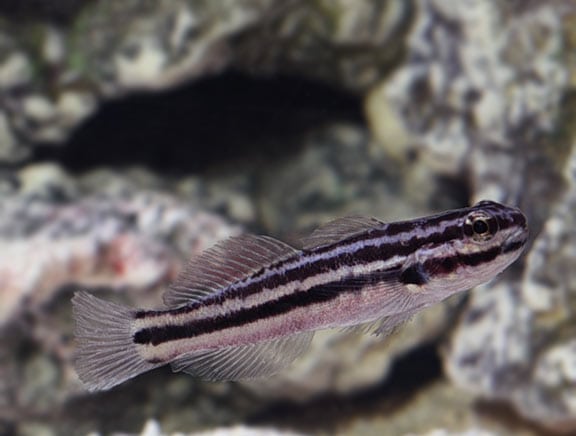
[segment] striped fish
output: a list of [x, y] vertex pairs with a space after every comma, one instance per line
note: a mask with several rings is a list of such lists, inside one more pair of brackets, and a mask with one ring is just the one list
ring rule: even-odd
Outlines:
[[166, 308], [158, 310], [138, 310], [102, 300], [84, 292], [77, 292], [72, 299], [77, 347], [75, 365], [79, 377], [90, 390], [108, 389], [146, 371], [169, 363], [174, 371], [182, 371], [207, 380], [233, 380], [271, 375], [286, 367], [306, 350], [316, 329], [357, 326], [363, 330], [369, 325], [376, 334], [385, 334], [423, 308], [489, 280], [501, 272], [521, 254], [528, 237], [526, 219], [520, 210], [489, 201], [482, 201], [474, 206], [407, 221], [384, 223], [373, 218], [351, 217], [336, 220], [316, 229], [300, 250], [270, 237], [246, 235], [225, 240], [191, 261], [163, 296]]

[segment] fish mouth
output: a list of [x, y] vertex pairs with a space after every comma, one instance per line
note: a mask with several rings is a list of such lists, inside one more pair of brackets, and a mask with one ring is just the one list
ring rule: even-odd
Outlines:
[[502, 247], [502, 252], [503, 254], [519, 250], [523, 248], [526, 243], [528, 239], [528, 234], [527, 227], [525, 226], [516, 230], [507, 238]]

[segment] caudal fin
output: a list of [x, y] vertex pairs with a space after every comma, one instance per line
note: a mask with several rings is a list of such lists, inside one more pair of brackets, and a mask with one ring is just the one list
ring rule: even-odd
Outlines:
[[75, 355], [75, 368], [81, 380], [90, 391], [103, 390], [108, 389], [142, 373], [150, 370], [161, 365], [150, 363], [141, 358], [135, 345], [132, 340], [131, 327], [131, 322], [134, 318], [134, 311], [128, 307], [99, 299], [85, 292], [77, 292], [72, 299], [73, 315], [75, 322], [75, 334], [77, 342], [77, 347]]

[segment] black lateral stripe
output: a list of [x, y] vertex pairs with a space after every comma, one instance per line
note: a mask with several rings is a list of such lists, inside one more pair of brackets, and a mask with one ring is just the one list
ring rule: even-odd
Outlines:
[[[380, 227], [370, 229], [366, 232], [350, 238], [346, 239], [346, 243], [357, 243], [373, 239], [381, 238], [387, 236], [391, 237], [403, 233], [408, 233], [413, 232], [417, 229], [423, 232], [430, 228], [437, 227], [443, 222], [457, 220], [465, 215], [462, 209], [429, 217], [423, 217], [408, 221], [403, 221], [388, 223]], [[329, 251], [335, 245], [341, 242], [337, 242], [320, 248], [317, 252], [322, 252]], [[444, 232], [435, 232], [428, 236], [433, 237], [433, 235], [441, 234]], [[457, 227], [457, 224], [449, 227]], [[415, 235], [412, 239], [418, 235]]]
[[388, 235], [389, 236], [394, 236], [403, 233], [411, 232], [416, 229], [420, 229], [423, 231], [430, 228], [437, 227], [443, 222], [456, 220], [465, 214], [465, 210], [460, 209], [431, 216], [418, 218], [408, 221], [403, 221], [390, 223], [378, 233], [378, 231], [373, 233], [377, 237]]
[[[225, 298], [245, 298], [259, 292], [264, 288], [273, 289], [287, 284], [294, 281], [301, 281], [310, 276], [335, 270], [344, 265], [369, 263], [380, 260], [385, 261], [395, 256], [408, 256], [416, 250], [425, 245], [429, 246], [440, 245], [462, 236], [461, 226], [456, 224], [446, 228], [441, 232], [434, 232], [423, 238], [416, 235], [401, 245], [396, 242], [380, 245], [370, 245], [362, 247], [353, 252], [345, 252], [337, 256], [326, 257], [299, 266], [295, 268], [283, 270], [281, 274], [275, 274], [260, 281], [256, 280], [236, 288], [232, 288], [221, 294], [215, 294], [213, 298], [208, 298], [200, 302], [195, 302], [191, 305], [169, 310], [174, 314], [188, 313], [203, 305], [217, 304]], [[164, 315], [167, 311], [139, 311], [134, 315], [138, 319]], [[294, 261], [294, 258], [289, 258], [274, 266], [280, 270], [287, 263]], [[367, 236], [363, 236], [360, 240], [365, 240]], [[377, 237], [371, 235], [370, 239]]]
[[477, 266], [481, 264], [489, 262], [495, 259], [501, 252], [501, 246], [496, 246], [487, 250], [471, 254], [465, 255], [461, 255], [460, 259], [462, 263], [468, 266]]
[[[402, 244], [396, 242], [380, 245], [370, 245], [359, 248], [352, 252], [345, 252], [339, 255], [319, 259], [314, 262], [307, 263], [295, 268], [283, 270], [281, 274], [274, 275], [260, 282], [256, 281], [232, 290], [235, 296], [242, 298], [258, 293], [263, 288], [272, 289], [296, 281], [301, 281], [313, 275], [325, 272], [333, 271], [345, 265], [351, 265], [366, 264], [377, 261], [386, 261], [395, 256], [408, 256], [418, 249], [425, 245], [434, 246], [443, 244], [462, 236], [460, 225], [455, 225], [447, 228], [442, 232], [433, 233], [424, 238], [414, 237]], [[284, 261], [284, 264], [293, 260]]]
[[521, 249], [525, 244], [526, 243], [526, 239], [525, 239], [510, 243], [504, 245], [502, 249], [502, 253], [507, 253]]
[[440, 258], [427, 260], [424, 264], [424, 269], [431, 274], [442, 275], [450, 274], [458, 268], [459, 262], [458, 255], [454, 255], [450, 256], [442, 257]]
[[424, 264], [424, 269], [432, 274], [441, 275], [449, 274], [455, 271], [460, 265], [473, 266], [477, 266], [481, 264], [489, 262], [495, 259], [502, 251], [499, 246], [496, 246], [487, 250], [475, 253], [465, 255], [457, 254], [427, 260]]
[[281, 315], [302, 307], [306, 307], [336, 299], [343, 292], [352, 292], [357, 291], [368, 284], [374, 276], [369, 275], [364, 282], [358, 277], [313, 287], [307, 290], [286, 295], [258, 306], [211, 318], [195, 320], [183, 325], [145, 328], [135, 333], [133, 339], [135, 343], [157, 345], [170, 341], [191, 338], [205, 334], [229, 328], [238, 327], [275, 316]]
[[[378, 277], [377, 273], [372, 272], [363, 276], [340, 280], [292, 293], [254, 307], [239, 310], [235, 312], [214, 317], [195, 320], [183, 325], [145, 328], [135, 333], [133, 339], [135, 343], [158, 345], [165, 342], [181, 339], [191, 338], [221, 330], [234, 327], [240, 327], [257, 321], [288, 313], [298, 308], [310, 306], [336, 299], [342, 292], [354, 292], [361, 289]], [[466, 255], [454, 255], [426, 261], [423, 267], [428, 271], [432, 271], [436, 274], [446, 274], [454, 271], [461, 265], [475, 266], [494, 260], [501, 252], [501, 248], [497, 246], [485, 251]]]
[[[259, 292], [264, 288], [273, 289], [293, 281], [300, 281], [312, 275], [333, 270], [343, 265], [366, 263], [377, 260], [385, 261], [396, 255], [405, 257], [424, 245], [431, 247], [443, 244], [462, 236], [462, 228], [458, 221], [471, 211], [481, 207], [472, 207], [418, 219], [387, 224], [348, 239], [343, 243], [352, 245], [358, 243], [361, 247], [353, 251], [344, 252], [338, 256], [329, 256], [289, 269], [285, 266], [294, 261], [296, 257], [286, 259], [255, 274], [247, 284], [239, 284], [205, 299], [200, 302], [193, 302], [189, 305], [170, 310], [172, 314], [188, 313], [202, 306], [215, 305], [228, 298], [238, 298], [242, 299]], [[518, 212], [491, 207], [482, 206], [482, 209], [490, 212], [497, 218], [501, 229], [525, 223]], [[369, 240], [411, 231], [415, 233], [411, 238], [400, 243], [394, 242], [377, 246], [361, 246]], [[452, 257], [427, 261], [427, 271], [437, 270], [448, 271], [456, 270], [459, 259]], [[456, 221], [442, 231], [434, 232], [424, 237], [417, 235], [448, 221]], [[146, 318], [165, 315], [166, 311], [140, 311], [136, 313], [135, 318]], [[321, 255], [332, 250], [334, 244], [299, 254], [305, 256], [310, 253]], [[511, 251], [518, 249], [523, 243], [506, 245], [504, 250]], [[270, 268], [275, 268], [279, 273], [260, 279]], [[434, 267], [431, 263], [439, 263]], [[468, 262], [475, 262], [473, 258]]]

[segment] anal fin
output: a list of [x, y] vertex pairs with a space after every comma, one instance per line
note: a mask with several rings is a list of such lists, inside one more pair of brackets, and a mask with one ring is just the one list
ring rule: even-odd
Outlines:
[[181, 371], [203, 379], [213, 381], [236, 380], [270, 376], [289, 366], [294, 360], [306, 351], [313, 336], [314, 332], [305, 332], [283, 338], [277, 340], [233, 347], [229, 347], [187, 354], [177, 359], [171, 363], [172, 370], [176, 372]]

